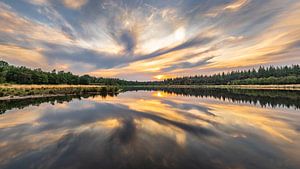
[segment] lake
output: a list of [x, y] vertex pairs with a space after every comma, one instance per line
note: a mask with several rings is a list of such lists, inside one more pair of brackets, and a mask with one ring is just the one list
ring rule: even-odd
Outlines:
[[300, 169], [300, 91], [243, 90], [181, 89], [166, 89], [129, 88], [117, 95], [95, 95], [73, 96], [20, 100], [0, 101], [0, 169], [25, 169], [29, 168], [56, 169], [130, 169], [166, 168], [179, 169], [295, 169]]

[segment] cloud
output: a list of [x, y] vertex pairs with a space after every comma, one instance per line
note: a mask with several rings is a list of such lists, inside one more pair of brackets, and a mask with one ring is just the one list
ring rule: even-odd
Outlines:
[[25, 65], [31, 67], [39, 68], [40, 67], [49, 68], [47, 65], [47, 59], [40, 53], [39, 49], [28, 49], [16, 46], [10, 45], [1, 45], [0, 43], [0, 60], [5, 60], [11, 63], [19, 65]]
[[[299, 27], [300, 23], [299, 19], [297, 19], [300, 14], [299, 10], [295, 10], [300, 8], [300, 3], [296, 4], [293, 4], [293, 7], [289, 7], [290, 11], [285, 11], [277, 15], [274, 19], [273, 24], [269, 27], [268, 27], [259, 34], [248, 38], [241, 39], [239, 43], [243, 44], [241, 45], [233, 46], [227, 49], [223, 56], [219, 58], [222, 62], [219, 61], [217, 65], [221, 67], [237, 67], [245, 65], [252, 65], [267, 64], [279, 62], [283, 63], [283, 62], [291, 64], [289, 61], [294, 61], [297, 56], [288, 54], [289, 52], [297, 50], [299, 51], [299, 46], [295, 45], [299, 42], [300, 36], [300, 31]], [[229, 55], [232, 57], [226, 59], [224, 58]]]
[[19, 39], [19, 41], [31, 41], [35, 42], [42, 41], [54, 43], [61, 43], [66, 44], [71, 42], [72, 41], [65, 33], [61, 31], [40, 23], [37, 23], [27, 19], [20, 16], [10, 9], [3, 6], [0, 6], [0, 7], [2, 11], [0, 15], [0, 30], [1, 34], [3, 34], [10, 35], [12, 39]]
[[50, 0], [24, 0], [26, 1], [33, 4], [38, 5], [44, 5], [48, 4], [48, 1]]
[[[32, 50], [34, 57], [41, 55], [40, 59], [57, 69], [60, 67], [70, 71], [81, 73], [91, 73], [101, 76], [115, 76], [125, 78], [152, 79], [152, 77], [159, 74], [178, 75], [192, 75], [202, 73], [208, 74], [233, 69], [256, 67], [260, 65], [300, 63], [297, 57], [299, 50], [299, 14], [300, 4], [295, 0], [286, 1], [284, 5], [281, 0], [263, 1], [246, 0], [216, 1], [146, 1], [125, 0], [121, 1], [103, 1], [91, 0], [87, 1], [55, 0], [25, 0], [18, 3], [11, 1], [0, 2], [0, 44], [13, 51], [10, 58], [14, 58], [18, 52]], [[14, 62], [20, 65], [27, 64], [24, 59]], [[9, 52], [5, 52], [6, 58], [10, 57]], [[41, 67], [47, 69], [46, 65]]]
[[205, 58], [193, 63], [194, 62], [183, 62], [177, 63], [169, 67], [163, 69], [164, 72], [168, 72], [174, 70], [179, 69], [183, 70], [181, 69], [193, 68], [206, 65], [212, 62], [209, 61], [215, 57], [213, 56]]
[[87, 0], [62, 0], [64, 5], [69, 8], [72, 9], [76, 9], [76, 10], [81, 8], [83, 6], [89, 1]]
[[131, 34], [133, 33], [127, 30], [125, 30], [125, 31], [121, 33], [120, 38], [120, 42], [124, 44], [126, 52], [131, 53], [133, 53], [136, 45], [136, 40], [133, 34]]
[[231, 4], [225, 6], [224, 9], [225, 10], [237, 10], [244, 6], [251, 1], [249, 0], [237, 0]]
[[200, 35], [198, 35], [192, 38], [188, 39], [185, 41], [175, 46], [167, 48], [163, 48], [151, 53], [150, 54], [141, 56], [140, 58], [145, 59], [153, 58], [164, 55], [170, 53], [178, 51], [185, 49], [196, 47], [198, 47], [202, 45], [205, 45], [215, 40], [215, 37], [208, 37]]
[[206, 16], [213, 17], [219, 16], [221, 14], [225, 12], [232, 12], [237, 11], [249, 3], [250, 3], [250, 0], [234, 0], [234, 2], [227, 4], [216, 7], [215, 7], [209, 11], [205, 14]]

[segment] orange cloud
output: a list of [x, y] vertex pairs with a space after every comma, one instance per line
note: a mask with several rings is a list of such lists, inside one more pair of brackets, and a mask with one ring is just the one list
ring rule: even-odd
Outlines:
[[239, 9], [244, 6], [248, 3], [249, 3], [250, 0], [237, 0], [231, 4], [228, 5], [224, 7], [224, 10], [235, 10]]
[[[229, 47], [224, 47], [220, 50], [219, 54], [220, 56], [215, 59], [215, 64], [210, 65], [215, 68], [219, 68], [247, 66], [252, 66], [266, 64], [273, 62], [279, 62], [293, 60], [299, 56], [282, 57], [292, 51], [290, 48], [293, 44], [298, 42], [300, 39], [300, 19], [299, 21], [300, 11], [296, 9], [300, 9], [300, 2], [289, 11], [285, 12], [280, 15], [272, 26], [268, 28], [260, 34], [251, 38], [245, 38], [241, 39], [240, 44], [238, 42], [235, 46]], [[278, 53], [281, 57], [275, 57]]]
[[216, 7], [212, 9], [207, 13], [205, 15], [209, 17], [214, 17], [218, 16], [222, 13], [228, 11], [236, 11], [240, 9], [246, 5], [251, 1], [249, 0], [236, 0], [232, 3]]
[[47, 68], [47, 60], [43, 55], [38, 52], [38, 50], [30, 49], [28, 49], [16, 46], [8, 45], [1, 45], [0, 43], [0, 51], [1, 55], [0, 57], [1, 61], [2, 59], [10, 62], [11, 63], [26, 65], [32, 67], [40, 67]]
[[3, 32], [11, 35], [17, 37], [17, 36], [21, 36], [25, 37], [19, 40], [28, 41], [43, 41], [56, 43], [65, 44], [71, 44], [72, 41], [69, 36], [64, 33], [61, 31], [45, 25], [38, 23], [33, 22], [25, 18], [24, 18], [4, 7], [1, 7], [2, 10], [0, 14], [0, 32]]
[[65, 6], [72, 9], [78, 9], [80, 8], [88, 2], [88, 0], [62, 0]]

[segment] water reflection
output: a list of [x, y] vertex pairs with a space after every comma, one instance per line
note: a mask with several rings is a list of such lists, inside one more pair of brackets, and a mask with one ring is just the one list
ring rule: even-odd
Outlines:
[[300, 107], [300, 91], [294, 90], [288, 91], [290, 90], [269, 90], [263, 89], [259, 90], [249, 89], [218, 89], [186, 88], [172, 88], [158, 87], [154, 88], [144, 87], [127, 87], [124, 91], [164, 91], [165, 93], [185, 96], [204, 97], [212, 97], [218, 99], [234, 102], [240, 103], [244, 103], [257, 104], [263, 107], [269, 106], [270, 107], [285, 107], [289, 108], [291, 107], [299, 109]]
[[268, 169], [287, 168], [299, 168], [300, 164], [298, 158], [300, 154], [300, 115], [299, 110], [292, 108], [273, 108], [233, 102], [227, 102], [211, 97], [188, 97], [175, 95], [170, 92], [156, 91], [149, 92], [141, 91], [137, 92], [125, 92], [116, 97], [108, 97], [96, 96], [59, 102], [41, 104], [37, 106], [29, 106], [20, 110], [16, 109], [8, 110], [0, 117], [0, 168], [78, 168], [186, 168], [208, 168], [212, 169], [235, 168], [264, 168]]
[[22, 109], [29, 106], [38, 106], [43, 103], [50, 103], [54, 105], [56, 103], [70, 102], [71, 101], [74, 99], [78, 99], [91, 97], [100, 96], [104, 98], [108, 97], [112, 97], [117, 96], [118, 93], [102, 93], [100, 94], [91, 94], [75, 95], [55, 96], [46, 97], [36, 98], [17, 99], [5, 100], [1, 100], [0, 103], [0, 114], [2, 114], [9, 110], [16, 108], [18, 109]]

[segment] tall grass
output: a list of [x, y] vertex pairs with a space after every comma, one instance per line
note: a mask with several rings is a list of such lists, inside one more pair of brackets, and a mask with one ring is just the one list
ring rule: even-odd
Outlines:
[[119, 91], [118, 87], [114, 86], [106, 86], [86, 85], [0, 85], [0, 97], [11, 96], [11, 97], [16, 96], [21, 96], [42, 95], [62, 95], [75, 94], [96, 93], [116, 93]]

